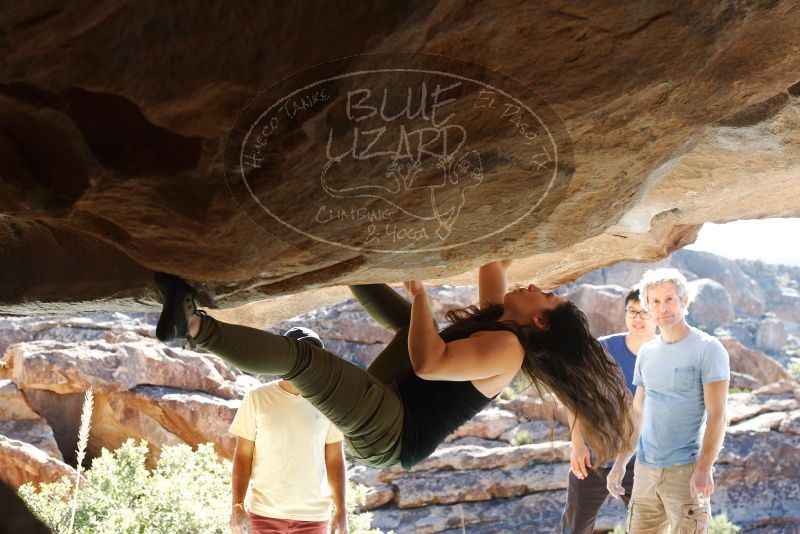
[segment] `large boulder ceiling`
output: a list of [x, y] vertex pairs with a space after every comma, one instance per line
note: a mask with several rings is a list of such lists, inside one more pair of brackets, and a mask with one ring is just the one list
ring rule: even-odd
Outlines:
[[[343, 297], [342, 285], [357, 282], [396, 282], [410, 278], [436, 279], [438, 283], [472, 283], [476, 266], [499, 257], [521, 258], [512, 271], [513, 280], [553, 287], [599, 267], [625, 260], [654, 261], [693, 241], [703, 222], [800, 215], [800, 6], [790, 0], [761, 3], [696, 1], [677, 7], [674, 2], [468, 2], [204, 3], [188, 6], [158, 2], [7, 3], [0, 16], [0, 314], [36, 314], [155, 308], [151, 270], [172, 272], [192, 281], [206, 306], [223, 309], [272, 298], [275, 321]], [[225, 141], [238, 115], [262, 90], [313, 65], [359, 54], [400, 52], [446, 55], [502, 73], [546, 102], [567, 133], [574, 159], [558, 203], [550, 205], [545, 216], [515, 225], [510, 232], [453, 249], [413, 254], [377, 252], [332, 246], [310, 239], [294, 242], [266, 229], [241, 208], [225, 181]], [[466, 203], [458, 224], [484, 233], [492, 227], [494, 214]], [[482, 203], [490, 206], [524, 196], [524, 181], [505, 188], [484, 189]], [[290, 209], [312, 218], [318, 207], [299, 186]], [[291, 138], [274, 158], [298, 158], [305, 145]], [[283, 165], [285, 195], [300, 178]], [[484, 158], [485, 171], [496, 163]]]

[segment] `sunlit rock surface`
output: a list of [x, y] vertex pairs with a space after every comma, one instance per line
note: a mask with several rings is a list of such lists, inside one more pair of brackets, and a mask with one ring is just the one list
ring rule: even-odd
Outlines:
[[[301, 3], [180, 7], [114, 3], [50, 5], [46, 3], [10, 3], [1, 9], [0, 126], [0, 312], [17, 314], [152, 309], [156, 304], [149, 271], [164, 270], [192, 280], [207, 305], [225, 308], [310, 290], [294, 300], [275, 300], [272, 311], [276, 321], [340, 300], [342, 292], [322, 290], [348, 283], [442, 278], [462, 284], [473, 279], [469, 272], [486, 260], [509, 256], [527, 259], [512, 270], [513, 279], [552, 287], [601, 266], [626, 259], [654, 260], [693, 240], [701, 222], [800, 214], [800, 133], [797, 30], [800, 14], [791, 0], [742, 7], [715, 2], [625, 4], [595, 1], [573, 6], [556, 0], [542, 3], [356, 3], [309, 8]], [[238, 114], [262, 90], [319, 62], [370, 52], [391, 53], [412, 50], [482, 64], [526, 87], [522, 98], [541, 98], [563, 127], [572, 155], [561, 197], [544, 203], [548, 216], [522, 220], [505, 234], [450, 249], [418, 254], [389, 254], [344, 248], [282, 232], [267, 233], [243, 211], [224, 180], [224, 141]], [[499, 126], [476, 122], [466, 124], [483, 159], [483, 180], [458, 214], [451, 231], [491, 234], [504, 210], [524, 198], [529, 186], [522, 174], [504, 173], [500, 190], [490, 170], [508, 163], [493, 150], [516, 155]], [[270, 198], [287, 199], [280, 206], [302, 220], [311, 220], [326, 201], [310, 189], [304, 150], [321, 150], [320, 123], [300, 118], [275, 147]], [[428, 201], [428, 187], [408, 194], [403, 206], [409, 209]], [[345, 242], [353, 236], [353, 227], [344, 226], [331, 240]], [[355, 185], [367, 176], [356, 172], [347, 178]], [[369, 205], [378, 210], [391, 207], [377, 199]], [[788, 295], [784, 315], [791, 312], [794, 294]]]

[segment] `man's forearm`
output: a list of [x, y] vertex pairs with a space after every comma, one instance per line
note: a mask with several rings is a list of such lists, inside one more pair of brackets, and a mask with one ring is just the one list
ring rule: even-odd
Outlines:
[[329, 487], [330, 487], [332, 500], [337, 512], [346, 512], [346, 467], [343, 457], [327, 462], [326, 468]]
[[710, 469], [716, 461], [723, 444], [726, 423], [724, 414], [712, 417], [709, 417], [703, 439], [701, 450], [696, 463], [697, 467], [703, 469]]
[[234, 457], [232, 475], [232, 505], [243, 503], [248, 487], [251, 474], [252, 462], [247, 462], [240, 458]]
[[616, 463], [623, 465], [627, 465], [635, 454], [638, 445], [637, 443], [639, 435], [638, 430], [635, 434], [635, 440], [633, 443], [629, 443], [626, 447], [619, 452], [616, 458]]
[[723, 380], [704, 384], [703, 391], [705, 406], [707, 415], [706, 426], [700, 453], [695, 464], [695, 469], [710, 471], [713, 466], [722, 447], [726, 423], [726, 409], [729, 381]]

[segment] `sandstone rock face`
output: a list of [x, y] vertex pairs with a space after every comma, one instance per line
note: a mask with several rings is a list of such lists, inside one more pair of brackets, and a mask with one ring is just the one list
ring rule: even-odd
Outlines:
[[63, 342], [104, 341], [111, 343], [127, 340], [134, 340], [142, 337], [154, 338], [156, 314], [137, 314], [107, 313], [90, 317], [8, 317], [0, 321], [0, 354], [4, 353], [10, 345], [20, 342], [27, 342], [41, 340], [58, 340]]
[[625, 331], [624, 307], [624, 299], [629, 290], [621, 286], [609, 285], [596, 286], [584, 284], [565, 295], [587, 313], [591, 331], [597, 337]]
[[794, 410], [779, 424], [778, 431], [786, 433], [791, 433], [800, 436], [800, 411]]
[[761, 382], [747, 374], [731, 371], [730, 387], [748, 390], [753, 390], [757, 389], [761, 386]]
[[793, 380], [787, 369], [771, 357], [759, 351], [746, 348], [735, 339], [726, 337], [718, 338], [729, 353], [731, 370], [737, 372], [746, 374], [754, 378], [759, 381], [761, 385], [765, 385], [782, 380]]
[[38, 341], [10, 346], [6, 351], [5, 360], [11, 364], [14, 382], [22, 389], [41, 389], [63, 394], [81, 392], [91, 387], [97, 392], [125, 391], [139, 384], [170, 385], [183, 389], [209, 391], [227, 398], [236, 398], [237, 394], [233, 383], [237, 374], [215, 356], [164, 346], [152, 339], [140, 339], [134, 342], [109, 344], [103, 341], [91, 341], [78, 344], [58, 341]]
[[525, 421], [501, 434], [500, 439], [516, 445], [527, 443], [531, 443], [550, 442], [556, 440], [570, 440], [570, 429], [565, 425], [557, 424], [553, 424], [553, 421], [535, 420], [533, 421]]
[[43, 482], [53, 482], [64, 476], [75, 477], [75, 470], [68, 465], [58, 460], [36, 446], [0, 435], [0, 456], [2, 468], [0, 475], [5, 483], [14, 488], [28, 482], [36, 484]]
[[186, 443], [192, 446], [208, 442], [215, 443], [219, 454], [228, 459], [232, 458], [235, 445], [235, 436], [227, 431], [240, 404], [240, 400], [226, 400], [203, 392], [188, 392], [173, 388], [150, 386], [138, 386], [128, 391], [116, 392], [99, 399], [94, 412], [93, 425], [94, 431], [90, 439], [89, 452], [95, 456], [104, 447], [114, 451], [129, 438], [148, 440], [151, 452], [150, 461], [154, 462], [162, 446]]
[[682, 250], [671, 257], [671, 263], [677, 268], [691, 272], [699, 278], [710, 278], [725, 288], [734, 307], [749, 315], [757, 316], [764, 312], [765, 306], [765, 297], [760, 285], [743, 271], [738, 262], [708, 253]]
[[800, 399], [800, 384], [793, 380], [780, 380], [780, 381], [760, 387], [752, 393], [759, 395], [766, 395], [764, 396], [787, 394], [792, 394], [796, 398]]
[[750, 348], [754, 348], [756, 331], [760, 325], [760, 321], [750, 318], [737, 317], [733, 322], [719, 327], [714, 330], [714, 335], [719, 338], [734, 338], [743, 345]]
[[30, 408], [18, 387], [10, 380], [0, 380], [0, 420], [30, 420], [39, 419], [40, 416]]
[[689, 307], [689, 320], [698, 325], [703, 325], [711, 330], [720, 325], [732, 322], [735, 316], [733, 304], [727, 290], [719, 283], [706, 277], [689, 283], [690, 290], [696, 295], [694, 300]]
[[393, 530], [399, 534], [432, 533], [452, 533], [461, 532], [463, 527], [472, 533], [489, 534], [501, 532], [519, 532], [532, 527], [542, 532], [557, 532], [563, 507], [563, 491], [545, 491], [517, 498], [502, 499], [486, 502], [476, 502], [452, 505], [436, 505], [407, 510], [389, 508], [374, 510], [372, 525], [385, 531]]
[[506, 431], [518, 424], [518, 416], [509, 411], [494, 407], [488, 407], [474, 417], [456, 430], [448, 439], [453, 439], [465, 436], [473, 436], [488, 439], [497, 439]]
[[0, 434], [10, 439], [26, 443], [35, 447], [57, 460], [63, 461], [64, 459], [56, 441], [53, 430], [43, 418], [38, 419], [18, 420], [0, 420]]
[[[678, 11], [659, 3], [636, 7], [597, 1], [570, 7], [557, 2], [480, 4], [354, 4], [345, 10], [333, 5], [311, 11], [299, 4], [227, 5], [223, 17], [214, 8], [141, 10], [132, 5], [65, 6], [54, 11], [35, 3], [2, 10], [0, 22], [4, 35], [0, 119], [4, 171], [0, 192], [0, 248], [7, 253], [0, 267], [0, 279], [13, 281], [0, 292], [2, 312], [33, 313], [153, 307], [149, 269], [173, 272], [195, 281], [207, 302], [224, 308], [299, 291], [350, 283], [439, 277], [468, 271], [487, 259], [508, 255], [532, 258], [516, 267], [513, 277], [550, 287], [617, 260], [654, 260], [693, 240], [701, 222], [800, 214], [796, 182], [799, 160], [797, 74], [800, 64], [793, 32], [800, 20], [792, 2], [784, 0], [731, 14], [715, 3], [695, 2]], [[224, 180], [224, 141], [239, 111], [260, 91], [314, 64], [363, 52], [394, 52], [400, 49], [450, 55], [505, 73], [547, 102], [575, 156], [560, 170], [571, 177], [559, 201], [543, 204], [550, 215], [519, 222], [508, 234], [425, 255], [360, 252], [299, 236], [284, 226], [271, 235], [251, 220], [229, 192]], [[305, 168], [307, 149], [325, 147], [319, 135], [340, 124], [338, 114], [293, 115], [293, 124], [269, 147], [280, 171], [270, 193], [301, 221], [312, 220], [325, 203], [303, 177], [319, 177], [320, 169]], [[524, 192], [531, 186], [524, 175], [503, 174], [509, 188], [499, 191], [493, 169], [503, 168], [504, 122], [474, 129], [485, 175], [471, 205], [459, 213], [455, 231], [492, 232], [512, 205], [506, 191]], [[424, 187], [411, 193], [403, 206], [407, 210], [429, 201], [430, 191]], [[227, 43], [224, 61], [213, 54], [186, 54], [218, 42]], [[283, 305], [276, 301], [274, 321], [297, 315], [281, 316]], [[116, 50], [112, 57], [97, 58], [96, 50]], [[466, 125], [485, 126], [485, 113]], [[349, 178], [357, 184], [369, 176], [358, 172]], [[377, 200], [368, 207], [389, 209], [389, 203]], [[141, 50], [160, 50], [144, 62]], [[296, 21], [291, 24], [264, 27], [275, 20]], [[343, 231], [332, 235], [341, 242], [352, 236]], [[353, 70], [367, 60], [354, 58]]]
[[767, 318], [762, 322], [757, 331], [755, 342], [757, 348], [769, 352], [780, 352], [787, 339], [787, 332], [783, 321], [772, 318]]
[[781, 425], [787, 418], [787, 412], [769, 412], [729, 427], [729, 432], [736, 434], [744, 432], [753, 432], [774, 430], [778, 430]]
[[393, 486], [385, 484], [381, 484], [370, 488], [366, 496], [365, 503], [363, 507], [364, 510], [370, 510], [385, 505], [394, 501], [396, 494]]
[[32, 409], [22, 392], [11, 380], [0, 380], [0, 434], [10, 439], [33, 445], [58, 460], [63, 461], [63, 457], [59, 449], [52, 429], [42, 417]]
[[[569, 461], [570, 443], [566, 441], [542, 441], [537, 443], [517, 446], [488, 447], [476, 445], [461, 445], [449, 446], [445, 445], [436, 450], [431, 456], [413, 467], [410, 472], [431, 471], [466, 470], [510, 469], [523, 467], [528, 464], [540, 462], [547, 463]], [[406, 471], [398, 468], [382, 469], [378, 475], [371, 471], [362, 471], [358, 483], [369, 484], [371, 480], [368, 476], [377, 476], [377, 480], [384, 482], [391, 482]]]
[[[194, 445], [211, 441], [223, 457], [232, 457], [235, 439], [227, 430], [244, 393], [260, 383], [254, 378], [240, 373], [215, 356], [162, 345], [153, 339], [152, 317], [132, 317], [116, 314], [111, 317], [62, 319], [0, 319], [0, 345], [6, 347], [3, 357], [10, 378], [0, 381], [0, 434], [35, 446], [55, 459], [74, 463], [78, 429], [85, 390], [91, 386], [96, 394], [88, 452], [90, 458], [99, 454], [102, 447], [116, 449], [128, 438], [149, 440], [151, 454], [148, 460], [153, 465], [162, 446], [183, 443]], [[25, 334], [35, 340], [23, 341]]]
[[729, 424], [734, 425], [765, 413], [774, 412], [790, 412], [796, 409], [800, 408], [800, 402], [794, 393], [782, 393], [770, 394], [760, 393], [757, 389], [754, 393], [734, 393], [729, 395], [727, 406], [727, 413]]
[[396, 504], [401, 508], [415, 508], [423, 505], [456, 503], [514, 497], [547, 490], [566, 489], [569, 470], [569, 464], [536, 464], [528, 467], [507, 470], [443, 472], [408, 475], [402, 475], [392, 481], [397, 488]]
[[795, 288], [783, 288], [780, 294], [775, 300], [772, 307], [772, 311], [778, 318], [795, 323], [800, 323], [800, 293]]

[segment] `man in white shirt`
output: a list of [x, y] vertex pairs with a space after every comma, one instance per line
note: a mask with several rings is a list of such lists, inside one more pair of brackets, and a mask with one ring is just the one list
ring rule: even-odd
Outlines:
[[[342, 445], [343, 435], [327, 418], [318, 411], [287, 381], [275, 381], [252, 390], [244, 398], [229, 431], [237, 436], [233, 466], [231, 527], [234, 534], [243, 533], [249, 522], [249, 532], [256, 534], [327, 534], [329, 521], [331, 534], [343, 534], [347, 532], [345, 499], [346, 471]], [[313, 330], [297, 327], [285, 332], [285, 336], [322, 346], [322, 342]], [[331, 518], [332, 500], [336, 510]]]

